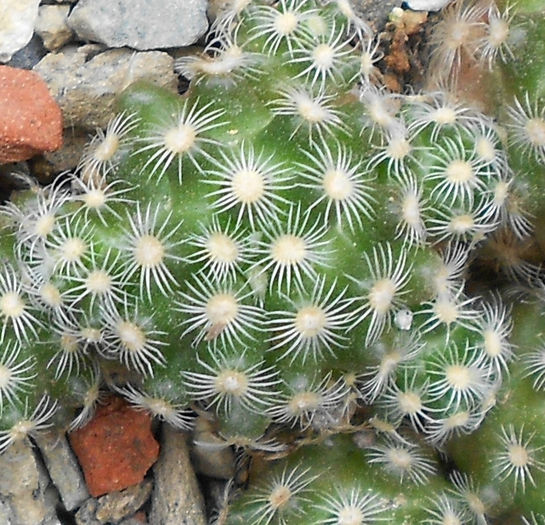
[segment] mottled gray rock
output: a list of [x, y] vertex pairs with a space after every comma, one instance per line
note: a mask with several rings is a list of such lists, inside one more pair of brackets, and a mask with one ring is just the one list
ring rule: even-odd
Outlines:
[[0, 5], [0, 62], [8, 62], [14, 53], [23, 48], [30, 40], [33, 34], [35, 22], [38, 15], [38, 7], [41, 0], [1, 0]]
[[60, 48], [71, 40], [73, 33], [67, 22], [70, 6], [68, 5], [42, 5], [39, 9], [38, 17], [35, 26], [35, 31], [42, 39], [46, 48], [50, 50], [55, 50]]
[[177, 78], [173, 71], [173, 59], [166, 53], [157, 51], [143, 52], [134, 52], [127, 49], [117, 49], [101, 52], [103, 48], [97, 45], [86, 45], [80, 47], [68, 46], [57, 53], [49, 53], [33, 68], [47, 83], [52, 94], [62, 109], [65, 127], [79, 127], [94, 131], [96, 127], [104, 128], [114, 112], [114, 101], [117, 95], [133, 82], [143, 79], [177, 92]]
[[98, 505], [98, 501], [94, 498], [90, 498], [79, 508], [75, 515], [75, 519], [76, 525], [102, 525], [100, 521], [95, 517], [95, 512]]
[[143, 506], [151, 494], [153, 484], [152, 480], [147, 479], [138, 484], [121, 491], [114, 492], [105, 495], [99, 498], [90, 498], [83, 504], [75, 515], [77, 525], [101, 525], [107, 523], [118, 523], [132, 515]]
[[80, 159], [84, 147], [90, 139], [91, 135], [88, 130], [83, 130], [71, 127], [64, 130], [63, 143], [62, 147], [54, 152], [47, 152], [43, 154], [44, 158], [51, 166], [51, 171], [55, 173], [59, 173], [63, 171], [72, 171], [77, 165]]
[[34, 34], [28, 44], [20, 50], [15, 53], [7, 64], [9, 66], [24, 69], [32, 69], [47, 53], [42, 40], [37, 34]]
[[55, 513], [55, 506], [58, 502], [56, 494], [47, 490], [50, 483], [46, 470], [35, 454], [30, 445], [24, 441], [17, 441], [0, 456], [0, 500], [4, 505], [4, 512], [9, 506], [13, 525], [60, 525]]
[[40, 449], [50, 476], [59, 493], [64, 506], [68, 510], [72, 510], [82, 504], [89, 496], [82, 472], [64, 434], [49, 432], [38, 436], [35, 441]]
[[188, 46], [195, 42], [206, 32], [208, 25], [206, 14], [207, 0], [80, 0], [69, 16], [68, 23], [81, 39], [103, 43], [110, 47], [119, 47], [126, 46], [141, 50]]
[[401, 0], [383, 0], [379, 1], [375, 0], [350, 0], [356, 13], [368, 23], [374, 31], [381, 31], [388, 19], [390, 13], [394, 7], [399, 7], [401, 3]]
[[14, 515], [10, 505], [0, 497], [0, 523], [10, 525], [14, 523], [15, 516]]
[[119, 525], [145, 525], [149, 522], [146, 521], [142, 521], [141, 517], [137, 517], [131, 516], [119, 522]]
[[111, 493], [99, 498], [95, 516], [101, 523], [112, 522], [117, 522], [130, 515], [134, 514], [137, 510], [141, 508], [151, 495], [153, 484], [152, 480], [148, 479], [136, 485], [130, 487], [122, 491]]
[[189, 458], [189, 452], [187, 442], [188, 437], [185, 433], [177, 431], [167, 425], [162, 424], [161, 452], [159, 458], [153, 468], [155, 483], [152, 498], [152, 507], [150, 515], [150, 522], [154, 525], [206, 525], [203, 500], [196, 477]]

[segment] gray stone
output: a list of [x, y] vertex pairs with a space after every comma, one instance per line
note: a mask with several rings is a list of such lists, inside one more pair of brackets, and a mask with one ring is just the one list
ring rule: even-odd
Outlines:
[[208, 25], [206, 14], [207, 0], [80, 0], [69, 16], [68, 23], [81, 39], [103, 43], [110, 47], [119, 47], [126, 46], [141, 50], [188, 46], [195, 42], [206, 32]]
[[369, 24], [374, 31], [378, 31], [382, 30], [388, 20], [389, 15], [394, 7], [399, 7], [401, 0], [382, 0], [377, 2], [377, 0], [350, 0], [357, 14]]
[[34, 26], [38, 13], [38, 7], [41, 0], [2, 0], [0, 3], [0, 62], [8, 62], [14, 53], [23, 48], [30, 40], [34, 31]]
[[152, 498], [152, 507], [149, 521], [154, 525], [206, 525], [203, 498], [189, 458], [189, 452], [187, 443], [188, 435], [178, 431], [163, 423], [162, 427], [161, 450], [159, 458], [153, 468], [155, 479], [155, 483]]
[[123, 523], [126, 519], [131, 520], [131, 516], [142, 507], [149, 498], [151, 494], [153, 484], [152, 480], [147, 479], [136, 485], [130, 487], [122, 491], [113, 492], [105, 495], [99, 498], [90, 498], [80, 507], [75, 516], [77, 525], [102, 525], [106, 523]]
[[43, 154], [44, 158], [51, 166], [51, 170], [55, 173], [59, 173], [65, 171], [72, 171], [77, 165], [80, 159], [83, 149], [90, 139], [91, 135], [88, 130], [82, 130], [70, 127], [64, 129], [63, 143], [62, 147], [58, 150], [54, 152], [47, 152]]
[[15, 517], [12, 510], [10, 504], [9, 506], [9, 501], [4, 501], [0, 496], [0, 523], [8, 525], [13, 525], [14, 523]]
[[81, 47], [67, 46], [57, 53], [50, 53], [33, 68], [47, 83], [52, 94], [62, 109], [65, 127], [79, 127], [92, 131], [97, 127], [104, 128], [114, 113], [114, 101], [118, 94], [135, 81], [143, 79], [177, 92], [177, 78], [173, 71], [173, 59], [166, 53], [157, 51], [143, 52], [134, 52], [127, 49], [117, 49], [101, 52], [103, 48], [97, 45], [86, 45]]
[[47, 53], [47, 51], [43, 45], [42, 39], [35, 33], [28, 44], [20, 50], [15, 53], [7, 64], [9, 66], [24, 69], [32, 69]]
[[39, 9], [38, 17], [35, 26], [35, 32], [42, 38], [45, 47], [49, 50], [57, 50], [67, 43], [72, 39], [73, 33], [67, 22], [68, 15], [71, 7], [67, 5], [42, 5]]
[[18, 525], [55, 525], [59, 523], [55, 513], [55, 507], [58, 502], [57, 496], [48, 489], [50, 481], [44, 466], [39, 460], [28, 443], [22, 440], [16, 442], [0, 455], [0, 500], [4, 505], [4, 512], [9, 505], [12, 516], [12, 523]]
[[144, 505], [150, 496], [153, 484], [151, 479], [147, 479], [138, 484], [121, 491], [108, 494], [98, 499], [98, 504], [95, 515], [99, 522], [103, 523], [112, 522], [116, 523], [126, 517], [133, 514]]
[[68, 510], [72, 510], [82, 504], [89, 496], [82, 472], [64, 434], [49, 432], [38, 436], [35, 441], [39, 447], [51, 478], [59, 493], [64, 506]]
[[119, 522], [119, 525], [145, 525], [149, 522], [145, 521], [142, 521], [142, 519], [138, 517], [131, 516]]
[[75, 521], [77, 525], [102, 525], [101, 522], [96, 519], [95, 514], [96, 509], [98, 505], [98, 501], [94, 498], [90, 498], [79, 508], [75, 515]]

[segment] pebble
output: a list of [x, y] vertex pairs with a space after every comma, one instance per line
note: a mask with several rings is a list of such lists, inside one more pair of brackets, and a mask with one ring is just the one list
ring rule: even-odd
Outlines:
[[34, 31], [34, 27], [38, 14], [38, 7], [41, 0], [2, 0], [0, 3], [0, 62], [8, 62], [14, 53], [23, 48], [30, 40]]
[[45, 47], [49, 50], [57, 50], [66, 44], [72, 39], [73, 33], [71, 29], [67, 24], [67, 20], [70, 9], [70, 5], [42, 5], [39, 9], [38, 17], [35, 26], [35, 31], [42, 39]]
[[0, 516], [3, 520], [1, 524], [26, 525], [61, 525], [55, 513], [55, 506], [58, 502], [55, 491], [49, 490], [50, 482], [46, 469], [35, 454], [30, 445], [25, 441], [18, 441], [0, 455], [0, 500], [2, 504], [0, 508]]
[[176, 430], [163, 423], [162, 427], [161, 452], [159, 459], [153, 468], [155, 484], [152, 496], [152, 507], [149, 520], [153, 525], [206, 525], [207, 521], [205, 516], [203, 498], [189, 458], [189, 449], [187, 443], [188, 436], [184, 433]]
[[135, 519], [131, 516], [141, 508], [151, 495], [153, 481], [149, 479], [138, 484], [121, 491], [111, 493], [96, 499], [90, 499], [85, 502], [78, 511], [75, 516], [76, 523], [79, 525], [90, 525], [110, 523], [118, 523], [125, 518], [129, 520]]
[[50, 94], [46, 83], [35, 72], [0, 65], [0, 163], [16, 162], [27, 159], [40, 152], [57, 150], [62, 144], [62, 121], [61, 110]]
[[66, 171], [70, 171], [74, 170], [80, 160], [83, 149], [90, 139], [91, 136], [89, 131], [83, 131], [76, 128], [66, 128], [64, 131], [64, 142], [62, 147], [58, 150], [54, 152], [48, 152], [43, 155], [44, 159], [47, 163], [46, 169], [50, 172], [50, 175]]
[[81, 470], [64, 434], [60, 434], [57, 432], [51, 432], [38, 435], [35, 440], [40, 450], [51, 479], [59, 493], [62, 501], [66, 510], [70, 511], [80, 506], [89, 496]]
[[417, 11], [437, 11], [443, 8], [454, 0], [410, 0], [402, 3], [402, 7]]
[[157, 459], [159, 452], [159, 446], [151, 431], [151, 417], [144, 412], [135, 410], [121, 398], [112, 396], [106, 404], [100, 406], [88, 424], [70, 434], [70, 442], [82, 468], [89, 492], [94, 497], [121, 490], [141, 482], [146, 473]]
[[126, 46], [140, 50], [145, 50], [186, 46], [196, 42], [207, 31], [208, 25], [206, 14], [207, 0], [80, 0], [69, 16], [68, 23], [82, 40], [101, 42], [110, 47], [119, 47]]
[[177, 93], [177, 78], [173, 70], [173, 58], [166, 53], [158, 51], [136, 52], [126, 49], [115, 49], [104, 51], [102, 46], [101, 45], [67, 46], [58, 52], [46, 55], [34, 68], [46, 81], [54, 97], [62, 109], [66, 127], [79, 127], [93, 132], [97, 127], [104, 128], [114, 113], [114, 102], [118, 94], [135, 81], [143, 79]]
[[358, 2], [352, 1], [355, 12], [363, 19], [364, 19], [375, 32], [381, 31], [386, 23], [393, 8], [399, 6], [399, 0], [382, 0], [378, 2], [375, 0], [359, 0]]
[[23, 48], [15, 53], [7, 64], [12, 67], [23, 69], [31, 69], [48, 53], [43, 44], [43, 40], [35, 33], [28, 44]]

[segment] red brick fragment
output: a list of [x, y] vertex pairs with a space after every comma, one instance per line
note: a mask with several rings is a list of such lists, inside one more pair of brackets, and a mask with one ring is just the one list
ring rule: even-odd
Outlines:
[[62, 144], [62, 117], [60, 108], [49, 92], [47, 85], [37, 73], [31, 71], [0, 65], [0, 164], [25, 160], [40, 152], [58, 150]]
[[159, 452], [159, 446], [151, 431], [151, 419], [148, 414], [134, 409], [119, 397], [111, 397], [105, 405], [98, 408], [92, 420], [86, 425], [70, 434], [70, 442], [83, 470], [89, 492], [95, 497], [111, 492], [124, 489], [141, 481], [149, 469], [157, 459]]

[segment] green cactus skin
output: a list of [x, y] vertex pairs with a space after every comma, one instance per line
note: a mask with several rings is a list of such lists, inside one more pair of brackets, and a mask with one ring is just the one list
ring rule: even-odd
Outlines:
[[[254, 468], [247, 493], [230, 505], [228, 523], [365, 523], [384, 518], [391, 523], [487, 523], [490, 516], [517, 516], [529, 523], [545, 512], [537, 490], [544, 473], [539, 397], [521, 368], [535, 350], [513, 332], [510, 306], [497, 295], [481, 298], [466, 296], [464, 285], [471, 252], [499, 227], [525, 239], [533, 227], [521, 203], [540, 186], [533, 169], [544, 161], [540, 144], [521, 145], [512, 107], [496, 121], [444, 90], [408, 95], [394, 94], [375, 84], [374, 64], [379, 58], [375, 37], [346, 1], [282, 0], [274, 4], [237, 1], [217, 19], [206, 55], [180, 58], [177, 67], [192, 83], [183, 98], [142, 82], [129, 87], [119, 99], [119, 115], [87, 145], [76, 173], [65, 183], [18, 192], [0, 213], [0, 307], [2, 351], [0, 355], [0, 449], [52, 426], [72, 430], [86, 423], [107, 389], [113, 389], [136, 406], [179, 429], [190, 430], [197, 411], [207, 410], [224, 442], [249, 454], [291, 454], [284, 460]], [[512, 25], [516, 37], [539, 35], [542, 23], [534, 20], [535, 4], [523, 2], [512, 8], [457, 3], [436, 28], [432, 61], [442, 56], [439, 35], [448, 35], [448, 20], [467, 23], [474, 38], [446, 56], [454, 66], [471, 45], [479, 65], [506, 77], [500, 92], [541, 97], [538, 62], [519, 76], [512, 58], [522, 41], [500, 41], [489, 47], [493, 23]], [[526, 445], [526, 418], [535, 456], [527, 470], [499, 449]], [[120, 366], [127, 371], [126, 381], [114, 382], [108, 370]], [[517, 334], [526, 326], [516, 311]], [[515, 278], [536, 274], [514, 268]], [[457, 468], [445, 468], [446, 452]], [[515, 89], [513, 75], [527, 83]]]

